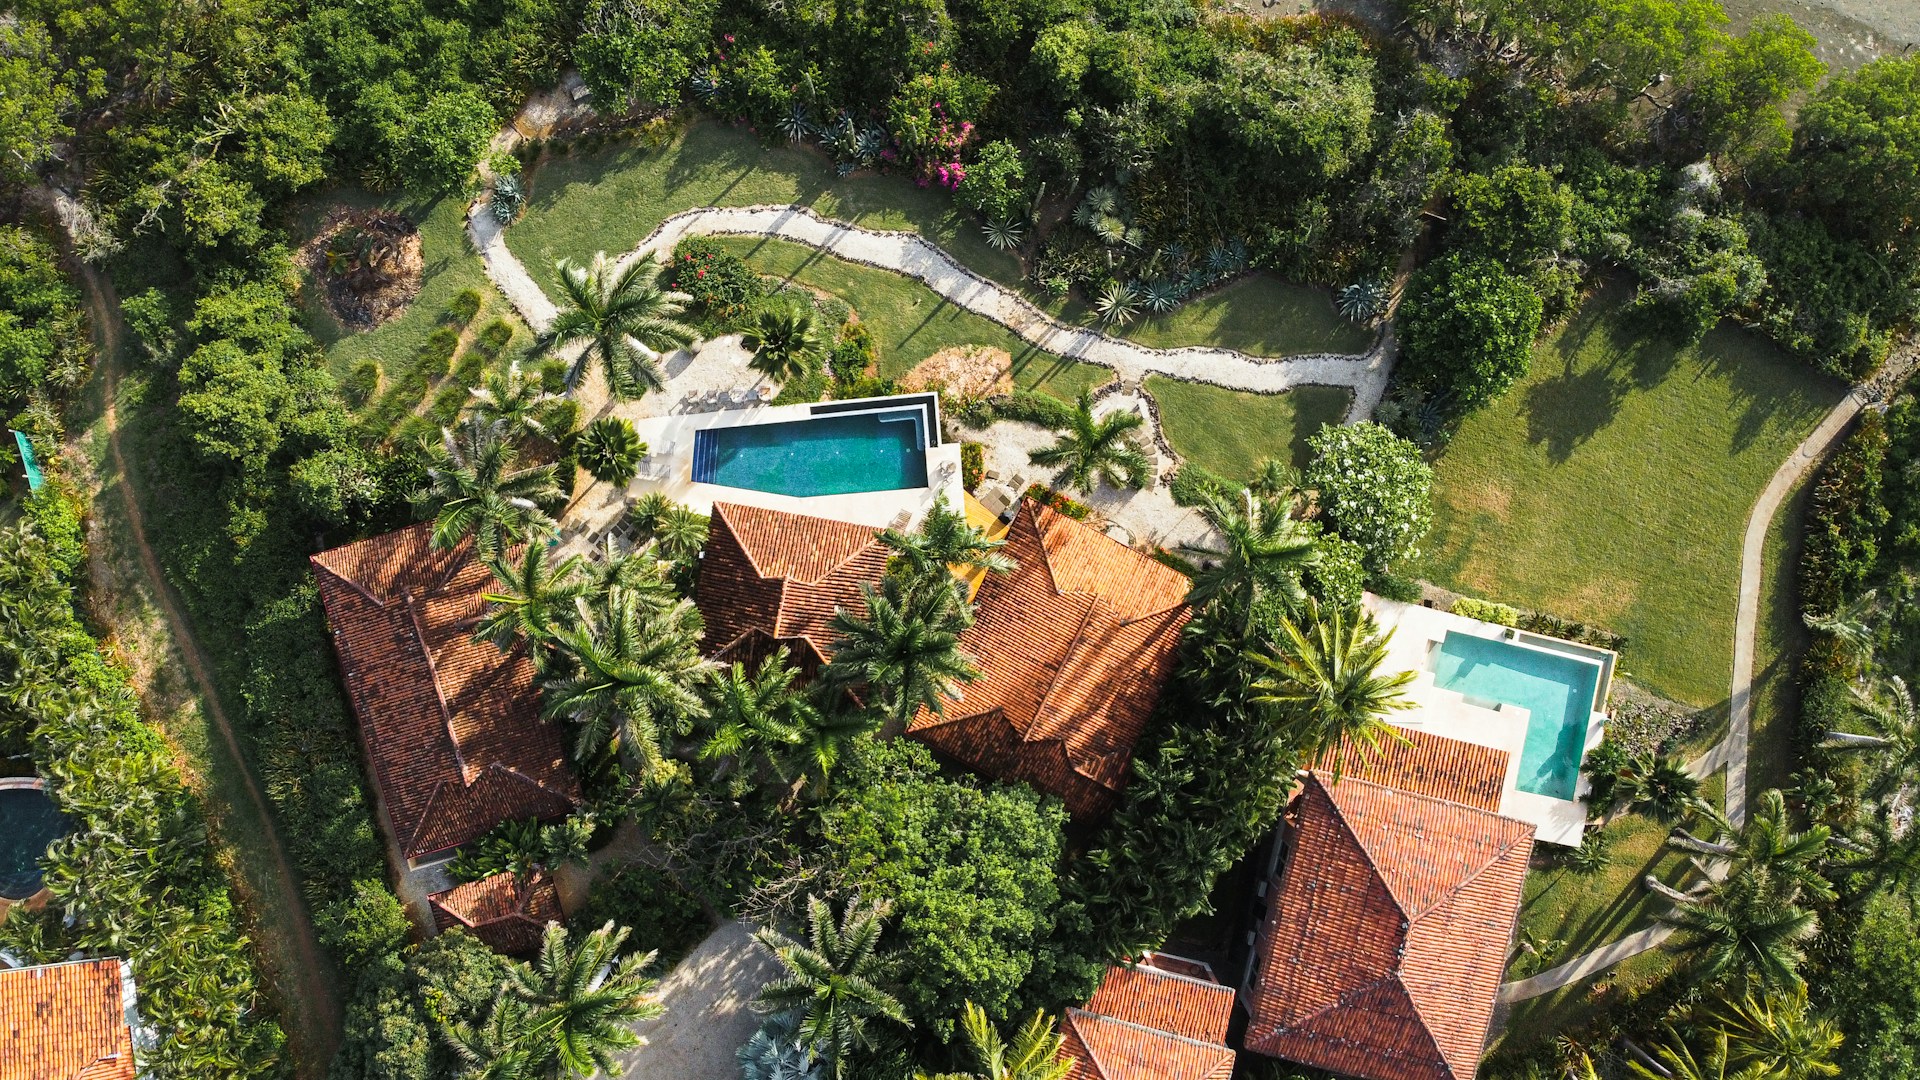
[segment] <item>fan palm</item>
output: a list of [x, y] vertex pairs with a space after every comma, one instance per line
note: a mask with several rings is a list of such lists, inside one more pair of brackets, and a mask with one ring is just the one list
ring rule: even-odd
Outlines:
[[985, 1011], [969, 1000], [959, 1024], [976, 1071], [969, 1073], [949, 1073], [934, 1077], [919, 1072], [915, 1080], [1065, 1080], [1073, 1068], [1073, 1060], [1060, 1057], [1065, 1038], [1056, 1031], [1053, 1020], [1042, 1011], [1036, 1011], [1008, 1043], [989, 1021]]
[[543, 508], [564, 497], [554, 479], [553, 465], [517, 468], [517, 452], [504, 437], [503, 423], [471, 415], [456, 429], [446, 429], [433, 463], [428, 466], [428, 484], [414, 495], [414, 502], [434, 518], [433, 547], [450, 550], [471, 534], [481, 557], [495, 556], [510, 542], [523, 542], [534, 529], [551, 529], [555, 525]]
[[[1379, 670], [1386, 660], [1389, 635], [1380, 635], [1371, 615], [1362, 612], [1354, 619], [1339, 609], [1323, 610], [1317, 601], [1309, 600], [1304, 621], [1286, 617], [1281, 622], [1282, 645], [1278, 654], [1249, 653], [1247, 659], [1270, 674], [1254, 679], [1255, 702], [1279, 706], [1288, 718], [1293, 741], [1306, 760], [1315, 761], [1347, 741], [1373, 748], [1383, 734], [1396, 737], [1383, 717], [1412, 704], [1402, 691], [1415, 677], [1410, 670], [1383, 676]], [[1333, 758], [1337, 777], [1341, 758]]]
[[1737, 999], [1724, 999], [1708, 1012], [1708, 1021], [1722, 1033], [1730, 1063], [1745, 1067], [1758, 1065], [1770, 1070], [1766, 1075], [1783, 1080], [1803, 1080], [1840, 1075], [1840, 1069], [1832, 1060], [1843, 1042], [1842, 1031], [1830, 1020], [1809, 1015], [1806, 988], [1802, 986], [1757, 996], [1750, 989]]
[[543, 682], [543, 715], [549, 719], [563, 718], [575, 725], [575, 760], [587, 763], [609, 748], [648, 776], [665, 767], [661, 744], [668, 732], [704, 715], [707, 709], [697, 689], [715, 667], [699, 653], [701, 618], [688, 600], [658, 610], [639, 603], [627, 590], [615, 587], [590, 612], [585, 625], [562, 632], [557, 641], [570, 662], [569, 669]]
[[1144, 417], [1136, 411], [1119, 409], [1095, 419], [1089, 394], [1082, 392], [1067, 417], [1067, 425], [1053, 445], [1029, 452], [1030, 461], [1035, 465], [1058, 468], [1061, 484], [1089, 493], [1097, 480], [1116, 488], [1142, 488], [1148, 477], [1152, 466], [1134, 434], [1144, 426]]
[[750, 366], [776, 380], [784, 382], [810, 375], [816, 369], [823, 342], [818, 320], [811, 308], [795, 303], [781, 303], [761, 311], [752, 327], [743, 337], [743, 345], [754, 354]]
[[1920, 774], [1920, 711], [1904, 680], [1896, 676], [1883, 680], [1877, 680], [1865, 689], [1855, 688], [1856, 715], [1869, 727], [1871, 735], [1829, 730], [1822, 744], [1828, 750], [1842, 752], [1872, 752], [1882, 756], [1868, 790], [1875, 797], [1885, 797], [1900, 790]]
[[510, 437], [518, 439], [547, 437], [548, 431], [539, 417], [544, 406], [554, 398], [545, 391], [540, 378], [521, 371], [520, 361], [515, 359], [505, 371], [487, 375], [482, 385], [471, 390], [470, 410], [490, 421], [498, 421]]
[[948, 699], [961, 697], [961, 684], [979, 677], [979, 671], [959, 645], [962, 633], [973, 623], [970, 609], [946, 582], [913, 581], [889, 575], [878, 589], [864, 585], [865, 617], [841, 609], [830, 622], [838, 637], [833, 657], [820, 673], [828, 688], [843, 690], [868, 689], [891, 718], [904, 726], [921, 706], [941, 714]]
[[589, 584], [582, 573], [582, 559], [571, 555], [554, 564], [550, 550], [544, 543], [529, 543], [516, 563], [501, 556], [489, 556], [485, 560], [500, 590], [482, 594], [487, 607], [475, 628], [474, 639], [492, 642], [504, 652], [524, 640], [537, 671], [545, 672], [552, 647], [574, 612], [575, 602], [586, 593]]
[[836, 924], [830, 904], [816, 895], [808, 898], [808, 939], [803, 943], [771, 929], [756, 930], [753, 938], [786, 969], [786, 975], [763, 986], [753, 1004], [761, 1012], [797, 1018], [796, 1036], [829, 1065], [834, 1076], [844, 1076], [853, 1051], [872, 1044], [866, 1029], [872, 1020], [887, 1020], [906, 1028], [912, 1026], [900, 1001], [879, 985], [886, 962], [877, 950], [888, 908], [885, 903], [850, 903]]
[[1223, 549], [1184, 547], [1183, 551], [1206, 559], [1194, 576], [1187, 600], [1198, 606], [1216, 605], [1241, 614], [1244, 635], [1251, 627], [1257, 599], [1263, 591], [1277, 590], [1291, 608], [1306, 598], [1299, 574], [1316, 560], [1318, 550], [1313, 529], [1291, 518], [1284, 503], [1257, 498], [1250, 489], [1244, 489], [1235, 497], [1212, 495], [1201, 505], [1201, 514], [1223, 538]]
[[569, 366], [566, 382], [571, 389], [589, 366], [597, 365], [604, 375], [610, 396], [616, 400], [634, 399], [664, 387], [665, 377], [652, 354], [692, 345], [697, 336], [681, 319], [687, 297], [666, 290], [659, 285], [660, 265], [651, 256], [634, 260], [623, 270], [602, 251], [585, 267], [562, 259], [557, 265], [563, 302], [555, 319], [535, 343], [538, 348], [550, 352], [583, 342], [584, 350]]
[[1005, 541], [988, 538], [984, 532], [970, 525], [964, 514], [951, 508], [943, 494], [938, 496], [918, 531], [911, 534], [891, 527], [880, 533], [878, 539], [895, 553], [894, 557], [915, 576], [927, 576], [952, 571], [967, 574], [977, 571], [1008, 572], [1016, 567], [1014, 560], [1001, 553]]
[[1795, 830], [1782, 792], [1770, 788], [1757, 798], [1751, 814], [1742, 826], [1735, 827], [1720, 811], [1704, 803], [1695, 803], [1694, 812], [1708, 827], [1704, 838], [1682, 828], [1676, 828], [1668, 841], [1669, 846], [1701, 856], [1718, 864], [1710, 876], [1742, 878], [1784, 902], [1798, 902], [1803, 896], [1830, 902], [1837, 895], [1823, 874], [1829, 848], [1830, 829], [1824, 825], [1814, 825], [1804, 831]]
[[1673, 903], [1669, 910], [1655, 916], [1658, 921], [1679, 931], [1666, 947], [1691, 962], [1689, 970], [1693, 980], [1707, 985], [1743, 976], [1769, 987], [1793, 986], [1799, 982], [1798, 967], [1805, 957], [1803, 943], [1818, 931], [1817, 918], [1811, 911], [1766, 895], [1763, 891], [1736, 880], [1698, 895], [1679, 894], [1649, 877], [1648, 885]]

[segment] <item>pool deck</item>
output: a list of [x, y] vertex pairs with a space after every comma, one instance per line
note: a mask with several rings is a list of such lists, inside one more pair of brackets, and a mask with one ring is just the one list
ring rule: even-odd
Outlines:
[[[1432, 652], [1450, 631], [1493, 640], [1510, 640], [1512, 629], [1421, 606], [1384, 599], [1369, 593], [1364, 601], [1383, 631], [1391, 632], [1386, 667], [1417, 673], [1407, 692], [1415, 706], [1388, 717], [1394, 724], [1465, 742], [1502, 749], [1509, 755], [1499, 813], [1535, 825], [1537, 841], [1571, 847], [1580, 845], [1588, 818], [1582, 800], [1589, 786], [1584, 774], [1577, 779], [1576, 800], [1560, 799], [1519, 790], [1517, 780], [1530, 717], [1526, 709], [1506, 704], [1490, 709], [1435, 684]], [[1604, 735], [1605, 713], [1591, 712], [1583, 754], [1598, 745]], [[1529, 643], [1553, 640], [1527, 634]], [[1575, 646], [1582, 655], [1595, 651]]]
[[637, 478], [623, 489], [582, 477], [573, 500], [561, 517], [565, 533], [597, 546], [600, 538], [619, 528], [629, 503], [646, 494], [658, 491], [702, 514], [710, 514], [715, 502], [743, 504], [882, 528], [894, 525], [905, 515], [909, 524], [917, 524], [941, 494], [956, 509], [964, 505], [959, 443], [947, 443], [926, 449], [929, 486], [862, 493], [799, 497], [692, 481], [694, 438], [696, 431], [810, 419], [818, 403], [784, 406], [750, 405], [703, 411], [675, 411], [660, 415], [630, 417], [640, 438], [650, 448]]

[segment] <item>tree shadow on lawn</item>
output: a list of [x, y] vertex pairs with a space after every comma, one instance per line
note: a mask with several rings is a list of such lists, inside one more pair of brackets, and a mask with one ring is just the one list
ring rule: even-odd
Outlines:
[[[1603, 946], [1639, 929], [1643, 914], [1650, 925], [1655, 907], [1642, 881], [1668, 854], [1663, 842], [1639, 867], [1622, 890], [1604, 907], [1593, 912], [1574, 925], [1562, 925], [1551, 928], [1550, 935], [1587, 951]], [[1523, 915], [1536, 904], [1542, 902], [1571, 877], [1577, 885], [1582, 879], [1570, 869], [1555, 868], [1556, 880], [1523, 904]], [[1678, 861], [1657, 876], [1665, 883], [1678, 888], [1690, 876], [1688, 864]], [[1555, 963], [1562, 963], [1574, 957], [1570, 954], [1557, 958]]]

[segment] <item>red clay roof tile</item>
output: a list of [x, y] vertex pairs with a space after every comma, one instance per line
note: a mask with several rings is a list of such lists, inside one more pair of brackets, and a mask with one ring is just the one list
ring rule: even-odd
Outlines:
[[1170, 672], [1181, 628], [1189, 615], [1183, 600], [1190, 586], [1184, 575], [1030, 499], [1023, 503], [1005, 536], [1005, 553], [1019, 563], [1010, 573], [989, 575], [976, 596], [976, 620], [961, 642], [983, 673], [943, 715], [921, 712], [908, 732], [980, 773], [1028, 783], [1061, 797], [1072, 815], [1083, 820], [1107, 812], [1126, 781], [1133, 748]]
[[1344, 740], [1338, 752], [1329, 751], [1318, 764], [1321, 771], [1333, 775], [1336, 756], [1339, 760], [1339, 776], [1374, 782], [1401, 791], [1450, 800], [1493, 812], [1499, 809], [1510, 755], [1504, 750], [1439, 736], [1409, 727], [1395, 727], [1395, 734], [1384, 734], [1372, 748]]
[[765, 653], [767, 643], [745, 640], [757, 634], [794, 648], [796, 662], [817, 666], [830, 654], [835, 636], [829, 623], [837, 609], [860, 607], [862, 585], [877, 584], [885, 574], [889, 551], [878, 542], [875, 528], [739, 504], [715, 503], [708, 543], [703, 551], [695, 595], [706, 624], [704, 643], [708, 654], [726, 660]]
[[1232, 1073], [1235, 1055], [1224, 1043], [1234, 1001], [1234, 991], [1216, 982], [1206, 965], [1176, 957], [1149, 954], [1137, 964], [1109, 967], [1100, 987], [1084, 1009], [1070, 1009], [1062, 1021], [1063, 1056], [1072, 1062], [1071, 1080], [1228, 1080]]
[[1271, 895], [1271, 908], [1263, 931], [1247, 1049], [1369, 1080], [1465, 1080], [1476, 1073], [1517, 914], [1533, 838], [1532, 826], [1472, 806], [1394, 790], [1349, 775], [1338, 782], [1311, 773], [1292, 808], [1291, 855]]
[[540, 720], [532, 662], [518, 650], [507, 653], [471, 637], [493, 575], [465, 543], [449, 552], [432, 549], [428, 522], [321, 553], [310, 560], [383, 808], [403, 855], [411, 860], [472, 841], [506, 819], [563, 817], [578, 802], [578, 784], [566, 762], [560, 730]]
[[442, 931], [457, 926], [464, 927], [497, 952], [527, 956], [539, 950], [547, 923], [559, 921], [564, 917], [556, 884], [543, 869], [523, 881], [508, 871], [428, 896], [437, 925]]
[[136, 1067], [121, 960], [111, 958], [0, 970], [0, 1080], [135, 1080]]

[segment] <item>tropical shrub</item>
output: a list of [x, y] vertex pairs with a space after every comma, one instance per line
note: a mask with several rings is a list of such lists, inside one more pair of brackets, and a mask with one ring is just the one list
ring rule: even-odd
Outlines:
[[963, 442], [961, 448], [961, 462], [963, 486], [969, 491], [976, 490], [984, 480], [985, 464], [985, 446], [977, 442]]
[[1470, 597], [1463, 596], [1456, 599], [1450, 608], [1453, 613], [1469, 618], [1511, 627], [1519, 626], [1522, 614], [1520, 610], [1507, 605], [1486, 601]]
[[1432, 470], [1421, 457], [1417, 447], [1375, 423], [1367, 422], [1353, 425], [1328, 425], [1309, 440], [1315, 455], [1304, 477], [1305, 485], [1316, 491], [1317, 506], [1338, 534], [1362, 547], [1370, 570], [1381, 570], [1397, 559], [1411, 555], [1431, 524]]
[[717, 242], [707, 237], [691, 237], [676, 245], [670, 265], [672, 288], [689, 296], [695, 312], [717, 324], [725, 323], [743, 314], [763, 290], [759, 276], [740, 257], [723, 250]]
[[595, 881], [580, 909], [568, 921], [572, 931], [582, 935], [610, 921], [633, 929], [623, 948], [628, 952], [657, 952], [659, 969], [668, 969], [688, 954], [715, 929], [703, 906], [666, 872], [636, 863]]
[[1803, 609], [1820, 615], [1837, 609], [1860, 591], [1879, 558], [1881, 537], [1891, 518], [1883, 490], [1883, 471], [1890, 444], [1885, 421], [1877, 412], [1864, 411], [1856, 428], [1822, 470], [1812, 496], [1800, 569], [1800, 587]]
[[1366, 582], [1365, 551], [1357, 544], [1336, 535], [1326, 534], [1315, 540], [1315, 558], [1304, 573], [1304, 583], [1309, 594], [1327, 608], [1351, 609], [1359, 606]]
[[828, 360], [828, 368], [835, 383], [845, 386], [853, 384], [867, 378], [877, 359], [877, 350], [870, 331], [863, 323], [848, 323], [842, 326]]
[[0, 226], [0, 405], [21, 403], [31, 391], [60, 387], [69, 391], [83, 383], [91, 367], [92, 350], [81, 311], [79, 292], [60, 271], [54, 245], [22, 226]]
[[677, 102], [711, 36], [715, 4], [710, 0], [696, 0], [690, 3], [656, 0], [598, 0], [588, 6], [574, 54], [582, 76], [603, 110], [616, 111], [633, 103], [670, 104]]
[[964, 176], [955, 190], [955, 200], [991, 221], [1011, 222], [1026, 216], [1026, 171], [1018, 148], [1009, 142], [1002, 140], [982, 145], [974, 162], [967, 166]]
[[1558, 254], [1571, 243], [1574, 233], [1574, 196], [1543, 168], [1509, 164], [1489, 174], [1466, 173], [1458, 178], [1451, 193], [1453, 238], [1461, 250], [1494, 259], [1516, 274], [1525, 275], [1535, 263]]
[[1491, 259], [1454, 254], [1421, 268], [1410, 280], [1399, 311], [1398, 326], [1406, 358], [1409, 381], [1430, 393], [1445, 395], [1457, 412], [1469, 412], [1497, 398], [1527, 373], [1543, 312], [1542, 302], [1526, 279], [1512, 274]]

